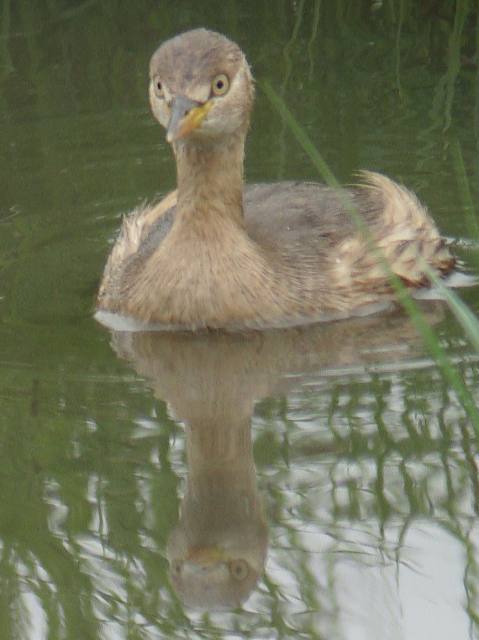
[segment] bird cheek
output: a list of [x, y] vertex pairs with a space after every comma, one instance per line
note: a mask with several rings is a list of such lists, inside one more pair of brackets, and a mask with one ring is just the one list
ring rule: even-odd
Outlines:
[[159, 115], [158, 119], [162, 126], [166, 129], [168, 128], [168, 124], [170, 120], [171, 116], [171, 109], [163, 100], [163, 103], [159, 105]]
[[150, 87], [149, 96], [151, 109], [155, 118], [156, 118], [163, 127], [167, 128], [170, 117], [170, 109], [167, 104], [165, 100], [157, 97], [153, 90], [151, 86]]

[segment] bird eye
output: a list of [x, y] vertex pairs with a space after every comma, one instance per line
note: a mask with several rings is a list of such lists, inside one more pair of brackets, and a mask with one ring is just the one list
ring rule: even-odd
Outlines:
[[161, 81], [157, 76], [153, 81], [156, 96], [162, 98], [164, 97], [164, 92], [163, 85]]
[[229, 566], [229, 570], [230, 574], [235, 580], [242, 581], [248, 576], [249, 572], [249, 568], [247, 562], [241, 559], [230, 561]]
[[226, 94], [228, 90], [230, 85], [228, 77], [224, 74], [220, 74], [214, 78], [212, 82], [212, 93], [216, 96], [221, 96]]

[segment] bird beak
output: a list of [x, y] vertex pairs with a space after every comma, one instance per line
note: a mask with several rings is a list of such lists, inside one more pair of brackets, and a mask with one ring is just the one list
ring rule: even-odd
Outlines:
[[187, 556], [187, 560], [203, 565], [207, 565], [226, 560], [226, 554], [216, 546], [210, 547], [202, 547], [194, 548], [190, 549]]
[[168, 124], [166, 140], [170, 143], [187, 136], [199, 126], [209, 111], [212, 105], [211, 101], [200, 103], [183, 96], [178, 96], [173, 101], [170, 119]]

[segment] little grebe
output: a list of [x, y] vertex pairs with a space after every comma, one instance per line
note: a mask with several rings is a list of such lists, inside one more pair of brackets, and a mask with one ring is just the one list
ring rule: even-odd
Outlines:
[[341, 190], [314, 183], [285, 182], [243, 186], [244, 145], [254, 98], [253, 78], [241, 48], [222, 35], [199, 28], [170, 39], [159, 47], [150, 62], [150, 101], [154, 115], [165, 128], [176, 159], [178, 188], [156, 205], [138, 209], [126, 218], [106, 266], [97, 301], [97, 319], [113, 326], [112, 318], [128, 319], [138, 328], [168, 328], [192, 330], [203, 328], [242, 329], [294, 325], [367, 313], [391, 302], [395, 294], [381, 259], [351, 218], [350, 205], [359, 213], [378, 249], [394, 273], [412, 289], [428, 285], [424, 263], [443, 276], [452, 270], [455, 262], [427, 211], [410, 191], [378, 173], [363, 172], [363, 185]]

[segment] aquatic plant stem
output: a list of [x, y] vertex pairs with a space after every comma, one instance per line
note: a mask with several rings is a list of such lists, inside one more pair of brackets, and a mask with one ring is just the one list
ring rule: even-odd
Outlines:
[[[410, 293], [400, 280], [391, 270], [389, 265], [380, 252], [366, 226], [347, 195], [345, 194], [345, 205], [355, 224], [365, 237], [383, 265], [397, 296], [398, 300], [410, 317], [421, 336], [426, 347], [438, 364], [444, 377], [454, 390], [476, 431], [479, 436], [479, 410], [469, 390], [465, 384], [457, 368], [453, 366], [433, 329], [428, 324]], [[285, 103], [268, 82], [264, 80], [262, 87], [265, 93], [282, 118], [286, 122], [297, 141], [311, 160], [323, 180], [330, 186], [338, 188], [339, 183], [323, 158], [310, 139], [305, 130], [301, 127], [288, 108]]]

